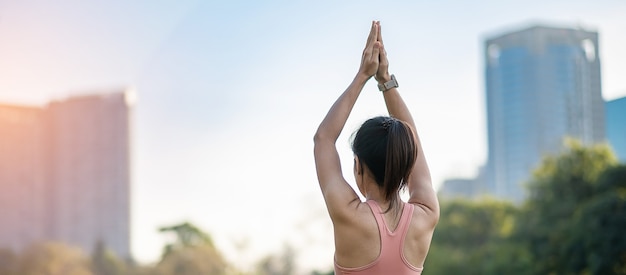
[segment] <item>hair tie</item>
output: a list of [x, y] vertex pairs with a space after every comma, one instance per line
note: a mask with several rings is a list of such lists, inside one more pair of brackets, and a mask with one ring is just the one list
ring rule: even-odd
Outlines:
[[390, 118], [386, 119], [386, 120], [382, 122], [382, 127], [387, 131], [388, 131], [390, 126], [393, 122], [394, 120], [391, 118]]

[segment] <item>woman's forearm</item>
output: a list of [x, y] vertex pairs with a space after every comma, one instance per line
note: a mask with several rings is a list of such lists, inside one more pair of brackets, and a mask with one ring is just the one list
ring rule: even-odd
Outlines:
[[332, 140], [334, 143], [338, 138], [358, 97], [369, 77], [360, 73], [359, 73], [340, 97], [335, 102], [332, 106], [324, 119], [319, 126], [315, 136], [315, 141], [324, 140]]
[[390, 116], [391, 116], [406, 122], [412, 127], [415, 132], [416, 130], [414, 121], [412, 116], [407, 106], [396, 88], [393, 88], [383, 92], [383, 94], [386, 106]]

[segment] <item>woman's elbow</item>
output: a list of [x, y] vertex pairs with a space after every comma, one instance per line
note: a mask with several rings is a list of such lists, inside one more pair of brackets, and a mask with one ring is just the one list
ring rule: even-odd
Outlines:
[[326, 135], [322, 132], [318, 130], [314, 135], [313, 139], [314, 143], [318, 143], [320, 142], [328, 139]]

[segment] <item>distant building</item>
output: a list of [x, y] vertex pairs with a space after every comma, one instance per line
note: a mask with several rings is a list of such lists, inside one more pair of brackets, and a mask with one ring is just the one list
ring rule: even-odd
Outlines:
[[46, 152], [48, 148], [44, 142], [44, 137], [47, 132], [43, 117], [45, 112], [40, 108], [0, 104], [0, 248], [9, 248], [18, 249], [34, 241], [50, 238], [48, 218], [49, 201], [44, 199], [50, 188], [51, 182], [46, 182], [49, 177], [48, 161]]
[[129, 106], [126, 92], [102, 95], [82, 96], [53, 102], [42, 108], [0, 105], [0, 205], [0, 247], [10, 247], [18, 251], [33, 242], [44, 240], [56, 240], [79, 246], [89, 254], [99, 240], [121, 257], [130, 258], [130, 147]]
[[522, 185], [526, 181], [545, 155], [557, 152], [561, 148], [564, 137], [569, 136], [581, 140], [585, 145], [605, 141], [605, 121], [604, 102], [601, 95], [599, 48], [597, 32], [571, 28], [558, 28], [542, 26], [534, 26], [522, 30], [505, 33], [486, 40], [484, 46], [488, 137], [488, 158], [486, 178], [488, 189], [497, 197], [518, 201], [526, 197]]
[[619, 159], [622, 163], [626, 163], [626, 97], [620, 98], [606, 102], [606, 124], [607, 140], [611, 145]]
[[459, 178], [455, 179], [449, 179], [444, 181], [441, 187], [438, 192], [438, 197], [442, 199], [446, 199], [465, 198], [469, 199], [477, 197], [483, 193], [478, 184], [478, 181], [474, 179], [468, 179]]

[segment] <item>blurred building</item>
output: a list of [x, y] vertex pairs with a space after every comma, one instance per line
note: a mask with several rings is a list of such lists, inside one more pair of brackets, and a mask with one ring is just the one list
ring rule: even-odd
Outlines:
[[43, 240], [55, 240], [82, 247], [89, 254], [100, 240], [118, 255], [126, 258], [130, 258], [130, 157], [129, 106], [126, 93], [113, 93], [102, 95], [82, 96], [53, 102], [42, 108], [0, 105], [0, 225], [0, 247], [10, 247], [18, 251], [33, 242]]
[[610, 143], [620, 161], [626, 164], [626, 96], [621, 98], [606, 102], [606, 132], [608, 142]]
[[47, 222], [48, 201], [44, 199], [47, 193], [46, 181], [49, 175], [47, 154], [45, 154], [47, 148], [43, 141], [46, 131], [44, 120], [44, 109], [33, 107], [0, 104], [0, 247], [7, 247], [16, 249], [28, 244], [34, 240], [40, 240], [49, 237], [49, 226]]
[[444, 181], [441, 187], [438, 192], [438, 197], [442, 199], [448, 199], [463, 198], [470, 199], [475, 198], [483, 194], [483, 190], [480, 188], [479, 183], [480, 182], [475, 179], [454, 178], [456, 179], [448, 179]]
[[487, 179], [488, 188], [495, 196], [521, 202], [525, 195], [522, 185], [529, 177], [544, 155], [557, 152], [561, 147], [564, 136], [569, 136], [581, 140], [585, 145], [605, 141], [605, 119], [604, 102], [601, 95], [600, 66], [598, 40], [598, 33], [581, 29], [533, 26], [528, 28], [502, 34], [486, 40], [484, 48], [486, 85], [486, 97], [489, 153], [487, 167]]

